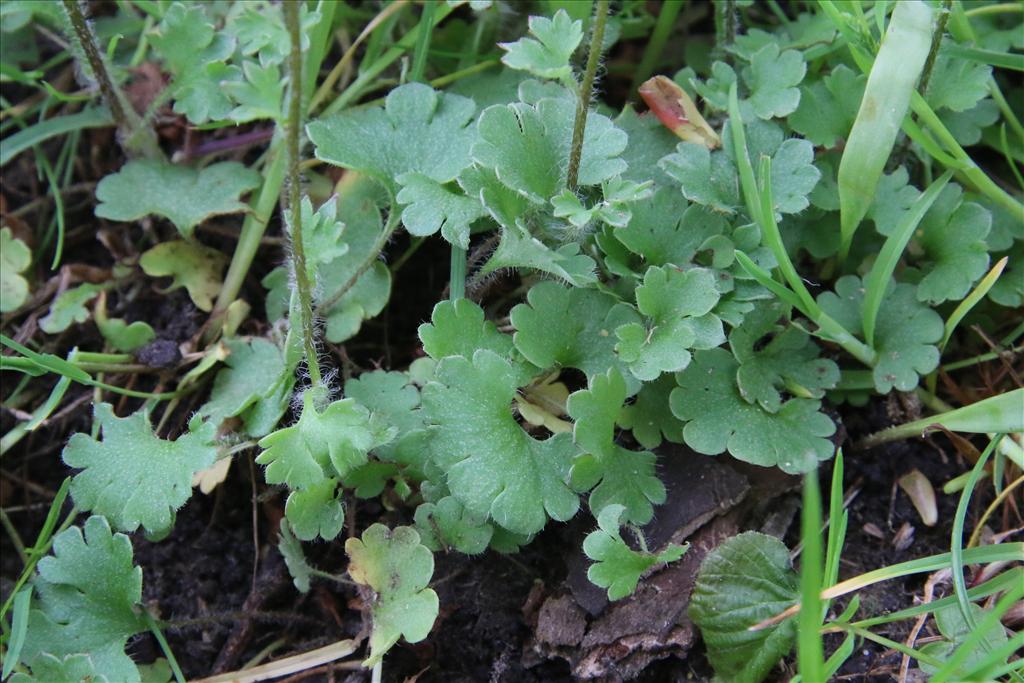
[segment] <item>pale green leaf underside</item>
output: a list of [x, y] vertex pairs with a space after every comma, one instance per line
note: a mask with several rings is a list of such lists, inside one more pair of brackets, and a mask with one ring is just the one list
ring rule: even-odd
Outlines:
[[99, 217], [121, 221], [136, 221], [148, 215], [157, 215], [169, 219], [184, 237], [191, 237], [195, 226], [212, 216], [247, 211], [249, 206], [237, 199], [240, 195], [256, 188], [261, 180], [259, 173], [236, 162], [219, 162], [198, 170], [188, 167], [152, 160], [135, 160], [127, 163], [117, 173], [107, 176], [97, 185], [96, 196], [99, 201], [94, 213]]
[[580, 502], [568, 485], [568, 473], [575, 450], [569, 434], [561, 434], [542, 441], [536, 440], [523, 431], [512, 415], [510, 405], [518, 387], [517, 372], [511, 363], [489, 350], [478, 350], [471, 359], [460, 356], [445, 357], [437, 366], [436, 381], [428, 384], [422, 392], [425, 411], [436, 428], [431, 447], [432, 458], [447, 474], [447, 482], [453, 496], [474, 514], [490, 518], [508, 530], [525, 535], [539, 531], [550, 517], [562, 521], [572, 518]]
[[173, 523], [174, 513], [191, 497], [193, 473], [211, 466], [216, 458], [216, 448], [212, 445], [213, 433], [212, 425], [206, 425], [173, 441], [161, 439], [154, 435], [146, 413], [138, 412], [124, 418], [117, 417], [109, 404], [102, 403], [95, 406], [95, 419], [100, 426], [102, 440], [95, 440], [85, 433], [74, 434], [64, 449], [62, 457], [67, 466], [83, 469], [72, 480], [71, 493], [78, 507], [107, 517], [119, 531], [133, 531], [141, 526], [151, 533], [167, 532]]

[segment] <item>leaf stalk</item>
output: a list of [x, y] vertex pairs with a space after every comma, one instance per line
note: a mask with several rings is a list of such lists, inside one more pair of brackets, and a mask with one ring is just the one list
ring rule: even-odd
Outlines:
[[300, 188], [300, 147], [299, 138], [302, 125], [302, 54], [298, 3], [283, 3], [285, 23], [290, 37], [289, 69], [290, 73], [289, 108], [286, 126], [286, 139], [289, 163], [289, 196], [288, 207], [291, 219], [291, 247], [299, 304], [300, 321], [307, 364], [314, 389], [323, 383], [316, 354], [315, 333], [313, 322], [312, 297], [306, 262], [302, 232]]
[[602, 50], [605, 30], [609, 8], [610, 0], [599, 0], [596, 7], [587, 63], [583, 79], [580, 86], [567, 174], [566, 185], [569, 190], [575, 192], [578, 180], [578, 173], [582, 154], [582, 150], [591, 94], [600, 56]]

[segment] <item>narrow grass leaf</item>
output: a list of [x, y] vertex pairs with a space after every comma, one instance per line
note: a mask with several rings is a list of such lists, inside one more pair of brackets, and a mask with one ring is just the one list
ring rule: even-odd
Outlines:
[[825, 680], [823, 646], [820, 630], [823, 613], [820, 593], [823, 575], [822, 567], [823, 553], [821, 535], [821, 502], [816, 469], [805, 475], [802, 512], [802, 538], [803, 546], [800, 581], [802, 599], [798, 623], [797, 649], [799, 670], [804, 679], [811, 681]]
[[919, 0], [907, 0], [896, 5], [889, 26], [871, 70], [858, 114], [851, 131], [839, 166], [838, 181], [841, 215], [840, 261], [844, 261], [856, 230], [872, 202], [875, 188], [890, 154], [910, 103], [910, 99], [930, 49], [933, 13], [930, 7]]
[[866, 341], [873, 346], [876, 320], [882, 301], [898, 262], [906, 247], [922, 219], [948, 183], [952, 175], [952, 171], [948, 171], [918, 197], [886, 240], [870, 272], [865, 279], [865, 298], [863, 310], [863, 325]]

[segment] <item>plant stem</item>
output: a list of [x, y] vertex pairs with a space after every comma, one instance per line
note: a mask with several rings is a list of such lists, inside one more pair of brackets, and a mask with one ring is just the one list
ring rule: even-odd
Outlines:
[[204, 340], [209, 343], [217, 336], [219, 329], [219, 322], [229, 306], [236, 298], [240, 290], [261, 242], [265, 230], [278, 200], [285, 173], [285, 157], [281, 148], [282, 138], [276, 135], [268, 151], [269, 163], [265, 169], [263, 183], [251, 211], [244, 220], [230, 265], [215, 306], [208, 323]]
[[719, 0], [715, 4], [715, 18], [716, 38], [715, 53], [720, 56], [725, 56], [727, 52], [726, 47], [731, 45], [735, 42], [737, 17], [735, 0]]
[[609, 0], [599, 0], [596, 9], [586, 68], [583, 80], [580, 86], [567, 174], [566, 186], [571, 192], [576, 190], [584, 136], [592, 88], [603, 44], [605, 28], [609, 9]]
[[449, 300], [454, 301], [465, 297], [467, 265], [466, 260], [466, 250], [452, 244], [451, 250], [450, 271]]
[[128, 150], [137, 152], [149, 158], [159, 159], [164, 158], [152, 129], [142, 129], [139, 117], [130, 106], [109, 75], [104, 59], [96, 43], [96, 39], [83, 13], [78, 0], [63, 0], [63, 5], [74, 33], [73, 38], [79, 45], [87, 60], [101, 93], [109, 108]]
[[307, 364], [314, 389], [322, 384], [322, 379], [317, 359], [313, 318], [311, 288], [307, 269], [302, 232], [300, 189], [300, 156], [299, 139], [302, 122], [302, 58], [298, 3], [286, 2], [283, 6], [285, 23], [291, 40], [289, 60], [290, 83], [288, 116], [286, 130], [286, 138], [289, 162], [289, 207], [291, 228], [291, 247], [299, 304], [299, 313]]
[[669, 1], [661, 5], [656, 23], [640, 63], [636, 70], [630, 91], [636, 91], [639, 86], [651, 76], [655, 68], [673, 28], [677, 17], [683, 6], [682, 2]]
[[373, 247], [363, 262], [349, 280], [331, 295], [318, 304], [316, 312], [323, 314], [330, 310], [356, 283], [359, 279], [376, 261], [400, 223], [400, 213], [392, 203], [387, 222]]
[[946, 25], [949, 19], [952, 6], [952, 0], [943, 0], [942, 8], [939, 13], [931, 44], [929, 53], [925, 63], [918, 87], [918, 91], [924, 96], [926, 92], [933, 70], [941, 44], [942, 38], [945, 32]]

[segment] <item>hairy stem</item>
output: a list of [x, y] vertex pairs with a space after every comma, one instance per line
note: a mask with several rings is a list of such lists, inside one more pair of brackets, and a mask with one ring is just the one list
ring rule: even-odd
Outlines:
[[919, 83], [918, 90], [923, 97], [925, 95], [934, 67], [952, 7], [952, 0], [943, 0], [942, 8], [939, 14], [933, 35], [929, 53], [927, 57]]
[[302, 54], [298, 3], [286, 2], [283, 6], [285, 22], [291, 41], [289, 60], [290, 82], [286, 140], [289, 162], [289, 208], [291, 227], [291, 250], [298, 293], [300, 321], [307, 364], [314, 388], [321, 385], [322, 379], [317, 359], [313, 318], [311, 288], [307, 268], [302, 233], [300, 187], [300, 149], [299, 140], [302, 121]]
[[567, 187], [571, 192], [576, 190], [589, 105], [594, 80], [603, 44], [605, 28], [610, 4], [609, 0], [599, 0], [596, 7], [586, 68], [579, 92], [567, 176]]
[[324, 314], [340, 301], [356, 283], [363, 274], [375, 263], [396, 229], [400, 221], [400, 214], [393, 202], [387, 222], [369, 254], [353, 275], [338, 289], [332, 295], [320, 302], [317, 308], [317, 313]]
[[97, 46], [95, 37], [83, 13], [78, 0], [63, 0], [63, 5], [73, 31], [72, 39], [77, 43], [88, 62], [102, 95], [108, 106], [127, 148], [149, 158], [164, 158], [151, 129], [144, 129], [141, 125], [141, 120], [126, 102], [124, 97], [111, 78], [102, 54]]

